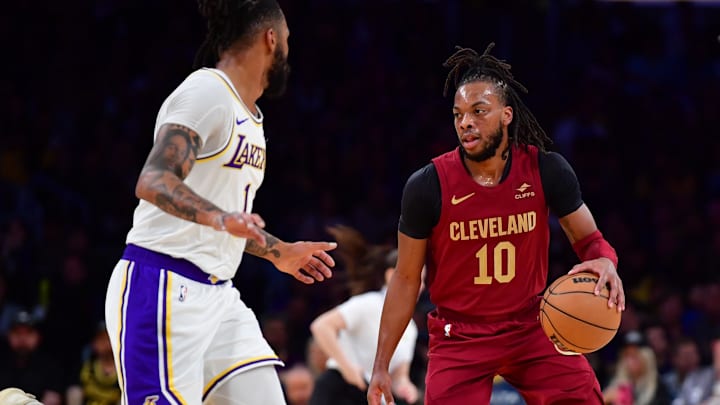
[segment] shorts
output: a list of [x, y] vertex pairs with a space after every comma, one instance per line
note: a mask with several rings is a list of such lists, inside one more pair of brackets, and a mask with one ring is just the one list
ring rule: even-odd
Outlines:
[[578, 355], [565, 356], [559, 353], [544, 333], [538, 320], [539, 302], [533, 300], [524, 311], [509, 316], [504, 319], [461, 321], [444, 318], [435, 311], [428, 314], [429, 346], [425, 404], [429, 405], [465, 403], [470, 404], [489, 404], [494, 376], [499, 375], [518, 390], [528, 404], [538, 405], [547, 404], [603, 404], [599, 383], [593, 370], [584, 356]]
[[229, 281], [217, 281], [191, 263], [129, 244], [123, 256], [114, 269], [108, 287], [105, 306], [106, 323], [114, 354], [119, 383], [123, 393], [123, 404], [200, 404], [215, 388], [235, 375], [260, 366], [283, 364], [264, 339], [255, 314], [241, 301], [239, 293]]
[[314, 389], [308, 404], [311, 405], [360, 405], [367, 404], [367, 392], [361, 390], [345, 381], [338, 369], [327, 369], [316, 379]]

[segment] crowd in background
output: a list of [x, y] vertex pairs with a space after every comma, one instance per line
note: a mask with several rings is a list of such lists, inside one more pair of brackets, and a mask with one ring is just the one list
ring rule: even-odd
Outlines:
[[[578, 174], [585, 200], [620, 259], [619, 269], [629, 302], [617, 339], [590, 358], [608, 395], [618, 395], [620, 383], [633, 383], [637, 402], [642, 390], [667, 389], [667, 398], [680, 397], [685, 376], [713, 369], [713, 342], [720, 337], [720, 117], [718, 111], [720, 88], [720, 6], [698, 2], [636, 4], [574, 0], [511, 2], [471, 0], [280, 0], [289, 22], [291, 78], [287, 94], [279, 100], [262, 100], [269, 161], [264, 184], [254, 205], [273, 234], [290, 240], [329, 240], [328, 225], [347, 224], [359, 229], [371, 242], [395, 244], [402, 186], [412, 172], [457, 144], [452, 124], [451, 100], [442, 96], [446, 71], [441, 65], [456, 44], [482, 51], [491, 40], [497, 43], [495, 54], [512, 63], [515, 77], [530, 90], [524, 100]], [[122, 250], [136, 202], [135, 182], [152, 143], [153, 120], [163, 99], [190, 73], [194, 53], [205, 35], [193, 0], [104, 0], [48, 3], [42, 7], [30, 2], [10, 2], [0, 17], [0, 35], [5, 61], [0, 83], [0, 140], [0, 387], [21, 377], [17, 363], [33, 369], [35, 389], [55, 391], [63, 398], [69, 386], [82, 390], [96, 366], [100, 378], [109, 358], [102, 323], [106, 282]], [[341, 266], [331, 281], [307, 287], [260, 260], [246, 256], [234, 280], [245, 302], [258, 314], [267, 339], [288, 365], [283, 381], [316, 375], [324, 361], [310, 340], [309, 322], [348, 297]], [[550, 245], [551, 281], [578, 261], [555, 221]], [[416, 318], [420, 331], [412, 376], [422, 386], [424, 346], [423, 316], [432, 305], [424, 296], [419, 303]], [[636, 376], [632, 369], [639, 364], [656, 376]], [[19, 347], [11, 337], [13, 331], [24, 334]], [[720, 349], [715, 348], [715, 369], [720, 372]]]

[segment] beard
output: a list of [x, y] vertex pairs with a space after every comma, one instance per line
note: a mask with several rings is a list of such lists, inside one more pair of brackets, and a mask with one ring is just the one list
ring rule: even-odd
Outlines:
[[290, 71], [290, 67], [282, 49], [278, 45], [274, 53], [273, 62], [267, 73], [267, 86], [264, 91], [264, 95], [270, 98], [275, 98], [281, 96], [285, 92]]
[[472, 154], [465, 149], [462, 145], [459, 137], [458, 139], [459, 143], [465, 157], [475, 162], [482, 162], [487, 160], [491, 158], [495, 155], [503, 140], [503, 136], [502, 125], [499, 125], [498, 129], [490, 135], [487, 141], [487, 145], [479, 152]]

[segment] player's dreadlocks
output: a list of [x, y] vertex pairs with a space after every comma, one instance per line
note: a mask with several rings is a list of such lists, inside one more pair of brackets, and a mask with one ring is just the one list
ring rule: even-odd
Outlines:
[[334, 236], [338, 243], [337, 254], [345, 266], [348, 277], [348, 285], [352, 295], [360, 294], [368, 291], [379, 290], [384, 284], [384, 275], [387, 268], [396, 266], [397, 256], [397, 251], [390, 246], [382, 245], [369, 245], [359, 232], [353, 228], [346, 226], [339, 225], [327, 228], [330, 234]]
[[233, 46], [246, 46], [258, 31], [285, 18], [282, 11], [276, 0], [198, 0], [200, 14], [207, 19], [208, 32], [195, 57], [194, 68], [207, 67], [214, 67], [218, 60], [221, 53]]
[[513, 119], [508, 129], [510, 141], [515, 145], [534, 145], [544, 151], [546, 146], [552, 142], [529, 109], [525, 105], [519, 96], [518, 92], [528, 93], [528, 91], [522, 84], [515, 80], [510, 70], [512, 65], [489, 54], [490, 50], [495, 46], [491, 42], [481, 56], [474, 49], [457, 47], [457, 51], [447, 59], [443, 66], [451, 69], [445, 82], [444, 95], [447, 96], [451, 87], [457, 88], [467, 83], [477, 81], [486, 81], [494, 84], [505, 104], [513, 108]]

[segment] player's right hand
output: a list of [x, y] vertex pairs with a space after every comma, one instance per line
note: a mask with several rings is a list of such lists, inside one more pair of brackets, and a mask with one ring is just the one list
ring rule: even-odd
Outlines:
[[392, 381], [390, 375], [387, 370], [378, 371], [374, 369], [368, 390], [367, 396], [368, 404], [371, 405], [381, 405], [381, 398], [384, 398], [387, 405], [395, 405], [395, 404], [392, 392]]
[[234, 212], [232, 213], [226, 213], [218, 216], [217, 223], [215, 227], [216, 230], [225, 231], [235, 236], [254, 240], [261, 246], [265, 247], [266, 243], [265, 235], [260, 230], [266, 226], [264, 220], [257, 214], [253, 214], [242, 212]]

